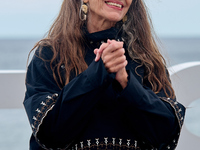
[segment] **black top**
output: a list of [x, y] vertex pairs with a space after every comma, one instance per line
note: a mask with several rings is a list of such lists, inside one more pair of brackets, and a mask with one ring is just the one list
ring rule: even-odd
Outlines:
[[[72, 76], [70, 82], [61, 89], [57, 85], [53, 77], [49, 62], [43, 60], [50, 60], [52, 56], [52, 50], [48, 47], [43, 47], [40, 57], [36, 57], [40, 54], [36, 49], [36, 54], [33, 58], [28, 68], [27, 73], [26, 85], [27, 89], [25, 97], [24, 104], [33, 132], [30, 142], [30, 150], [55, 149], [125, 149], [157, 150], [173, 149], [176, 147], [180, 131], [184, 118], [185, 108], [174, 99], [167, 98], [162, 89], [157, 95], [152, 91], [150, 87], [146, 86], [141, 82], [144, 75], [144, 67], [139, 67], [136, 74], [135, 69], [139, 64], [132, 60], [129, 56], [127, 50], [125, 54], [128, 61], [126, 68], [128, 73], [128, 83], [126, 88], [122, 90], [119, 83], [115, 79], [115, 73], [111, 74], [107, 72], [101, 59], [97, 62], [94, 61], [95, 55], [93, 52], [94, 49], [99, 47], [102, 41], [109, 39], [122, 40], [118, 31], [115, 27], [110, 29], [90, 34], [86, 30], [85, 34], [86, 40], [85, 46], [86, 50], [85, 62], [90, 66], [83, 72], [76, 77]], [[65, 65], [60, 67], [61, 71], [64, 70]], [[145, 85], [149, 85], [147, 82]]]

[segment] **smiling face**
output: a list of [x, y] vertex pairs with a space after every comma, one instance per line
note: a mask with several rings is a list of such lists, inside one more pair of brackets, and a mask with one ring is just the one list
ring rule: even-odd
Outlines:
[[123, 18], [126, 14], [132, 2], [132, 0], [84, 0], [84, 2], [88, 3], [89, 6], [88, 19], [97, 24], [95, 25], [99, 25], [97, 23], [102, 21], [105, 22], [112, 24], [114, 24], [119, 21], [123, 19]]

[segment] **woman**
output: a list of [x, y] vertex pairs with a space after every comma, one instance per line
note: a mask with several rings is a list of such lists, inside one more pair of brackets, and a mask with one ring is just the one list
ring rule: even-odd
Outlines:
[[30, 142], [30, 149], [34, 150], [47, 149], [127, 149], [156, 150], [175, 149], [183, 121], [185, 109], [181, 104], [176, 101], [166, 68], [164, 59], [159, 52], [153, 37], [151, 28], [143, 0], [64, 0], [59, 14], [51, 28], [47, 37], [36, 44], [36, 49], [35, 54], [27, 70], [26, 85], [27, 89], [25, 97], [24, 104], [33, 132]]

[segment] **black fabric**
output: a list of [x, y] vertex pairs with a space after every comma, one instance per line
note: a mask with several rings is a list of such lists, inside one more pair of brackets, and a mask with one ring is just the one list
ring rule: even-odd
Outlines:
[[[89, 67], [79, 75], [75, 77], [62, 89], [58, 87], [54, 79], [50, 66], [49, 61], [44, 61], [44, 59], [53, 57], [50, 47], [43, 47], [41, 58], [36, 56], [39, 54], [37, 49], [36, 54], [33, 58], [27, 70], [26, 86], [27, 90], [25, 95], [24, 104], [33, 132], [30, 142], [30, 150], [51, 149], [56, 149], [60, 148], [65, 149], [78, 149], [82, 147], [85, 149], [97, 149], [100, 143], [102, 149], [116, 149], [121, 147], [121, 149], [160, 149], [158, 150], [173, 149], [176, 147], [185, 112], [185, 108], [175, 100], [167, 99], [163, 91], [157, 94], [153, 92], [149, 86], [143, 86], [142, 79], [144, 75], [144, 68], [140, 66], [137, 70], [138, 76], [134, 70], [139, 64], [132, 60], [129, 56], [127, 50], [125, 54], [129, 64], [126, 67], [128, 74], [128, 84], [126, 88], [122, 89], [115, 79], [115, 74], [108, 74], [101, 59], [97, 62], [94, 61], [95, 56], [93, 52], [94, 48], [98, 48], [101, 42], [110, 39], [121, 39], [119, 32], [115, 27], [107, 30], [90, 34], [87, 32], [85, 33], [86, 41], [86, 52], [85, 60]], [[176, 112], [183, 118], [177, 118]]]

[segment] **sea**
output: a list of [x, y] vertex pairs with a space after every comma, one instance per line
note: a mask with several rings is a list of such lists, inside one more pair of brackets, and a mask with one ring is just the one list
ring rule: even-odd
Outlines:
[[[26, 114], [24, 109], [0, 109], [0, 150], [29, 150], [29, 140], [31, 133], [31, 131]], [[167, 68], [178, 64], [189, 62], [200, 61], [200, 38], [186, 38], [182, 37], [178, 38], [162, 37], [160, 39], [159, 46], [164, 57], [167, 63]], [[0, 39], [0, 70], [26, 70], [27, 64], [27, 58], [30, 51], [39, 39]], [[193, 114], [197, 114], [193, 118], [187, 119], [186, 122], [193, 133], [200, 137], [200, 99], [197, 99], [192, 105], [196, 106], [194, 110], [190, 112], [190, 109], [188, 112], [188, 116], [193, 116]]]

